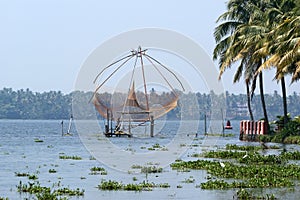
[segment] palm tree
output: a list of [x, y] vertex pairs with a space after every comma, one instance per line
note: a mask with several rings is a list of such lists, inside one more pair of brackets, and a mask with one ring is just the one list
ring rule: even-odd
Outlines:
[[[300, 54], [298, 46], [299, 44], [299, 29], [299, 21], [297, 18], [295, 9], [295, 2], [290, 0], [274, 0], [270, 2], [270, 3], [268, 8], [266, 12], [266, 26], [270, 27], [270, 31], [267, 35], [265, 43], [263, 47], [269, 55], [267, 60], [258, 70], [259, 73], [264, 68], [276, 67], [276, 72], [275, 79], [281, 82], [281, 86], [283, 99], [284, 121], [284, 124], [286, 124], [288, 120], [287, 102], [286, 93], [285, 79], [285, 75], [289, 73], [293, 73], [293, 80], [299, 79], [299, 74], [300, 70], [298, 66], [297, 61], [299, 62], [299, 54]], [[295, 22], [298, 26], [290, 27], [291, 24], [296, 25], [290, 22], [290, 18], [295, 18]], [[299, 71], [296, 71], [298, 67]]]
[[[234, 78], [234, 82], [238, 81], [240, 78], [243, 71], [247, 90], [247, 96], [250, 97], [249, 90], [249, 83], [252, 83], [252, 95], [254, 93], [257, 78], [256, 71], [260, 65], [262, 57], [254, 58], [253, 55], [257, 47], [255, 42], [261, 38], [249, 31], [249, 27], [253, 20], [262, 15], [264, 6], [262, 3], [255, 0], [246, 1], [234, 0], [228, 1], [228, 11], [219, 17], [218, 21], [225, 21], [216, 28], [215, 33], [215, 37], [217, 44], [214, 50], [214, 59], [219, 58], [219, 68], [220, 72], [219, 77], [220, 78], [226, 69], [232, 66], [234, 62], [240, 61], [240, 64]], [[259, 79], [260, 81], [259, 87], [260, 85], [261, 98], [265, 119], [268, 125], [268, 118], [264, 100], [263, 85], [262, 75], [260, 71]], [[251, 113], [250, 102], [250, 98], [248, 98], [248, 105], [249, 113]]]

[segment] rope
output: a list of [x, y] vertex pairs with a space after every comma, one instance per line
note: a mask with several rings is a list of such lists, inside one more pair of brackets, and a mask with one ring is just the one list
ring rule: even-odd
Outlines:
[[175, 94], [176, 94], [175, 90], [174, 89], [166, 78], [157, 67], [152, 61], [149, 57], [146, 56], [147, 59], [153, 66], [158, 72], [166, 82]]
[[[137, 58], [136, 54], [132, 54], [135, 56], [136, 56], [136, 58], [134, 64], [133, 70], [131, 76], [129, 87], [129, 92], [131, 87], [131, 86], [133, 82], [133, 79], [134, 75], [137, 62], [138, 56]], [[128, 94], [125, 100], [124, 105], [125, 105], [128, 99]], [[126, 111], [125, 110], [125, 106], [123, 106], [122, 112]], [[122, 121], [121, 126], [123, 129], [123, 124], [124, 124], [123, 120]], [[121, 113], [121, 120], [122, 118], [123, 119], [123, 115]]]
[[108, 80], [116, 73], [119, 69], [131, 59], [134, 55], [131, 55], [128, 59], [124, 61], [121, 65], [114, 70], [113, 73], [112, 73], [98, 86], [95, 91], [93, 96], [92, 97], [89, 101], [90, 102], [97, 92], [106, 82]]
[[181, 82], [174, 72], [173, 72], [157, 60], [149, 55], [145, 54], [146, 57], [148, 57], [157, 63], [164, 68], [174, 76], [180, 84], [183, 90], [184, 92], [185, 90], [182, 83]]
[[127, 56], [126, 56], [112, 63], [106, 67], [99, 73], [97, 75], [93, 82], [94, 84], [98, 78], [105, 70], [109, 68], [113, 65], [127, 58], [135, 56], [132, 54]]
[[[145, 55], [147, 54], [143, 53], [143, 55], [141, 53], [140, 57], [142, 69], [143, 79], [144, 83], [144, 87], [146, 102], [146, 106], [148, 112], [149, 110], [149, 103], [148, 99], [147, 90], [145, 76], [143, 61], [143, 60], [142, 56]], [[141, 52], [141, 47], [139, 47], [139, 52]]]

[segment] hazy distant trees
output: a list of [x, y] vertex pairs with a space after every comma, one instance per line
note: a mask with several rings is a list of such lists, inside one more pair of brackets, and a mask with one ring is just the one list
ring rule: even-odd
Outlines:
[[[3, 88], [0, 92], [0, 119], [68, 119], [70, 116], [73, 108], [76, 113], [76, 118], [81, 119], [92, 119], [95, 115], [96, 111], [92, 103], [89, 101], [94, 93], [90, 92], [83, 92], [77, 91], [65, 94], [59, 91], [52, 91], [40, 93], [31, 91], [28, 89], [15, 91], [10, 88]], [[226, 108], [226, 119], [250, 119], [247, 109], [247, 95], [243, 94], [231, 94], [226, 91], [226, 95], [222, 94], [215, 94], [212, 90], [209, 94], [201, 93], [194, 93], [180, 94], [178, 106], [167, 114], [167, 119], [199, 119], [199, 113], [202, 120], [204, 115], [210, 115], [213, 107], [219, 109], [214, 111], [218, 116], [221, 120], [221, 112], [220, 108], [224, 108], [224, 113]], [[271, 120], [275, 120], [277, 115], [282, 115], [282, 105], [281, 107], [282, 97], [275, 90], [273, 94], [265, 94], [265, 97], [269, 114]], [[289, 106], [291, 117], [300, 115], [300, 109], [299, 105], [300, 99], [300, 95], [295, 92], [287, 97], [287, 102]], [[263, 118], [260, 95], [254, 95], [252, 102], [253, 113], [256, 119]], [[108, 93], [104, 93], [100, 95], [103, 96], [104, 101], [109, 101], [112, 95]], [[181, 106], [183, 106], [181, 102], [184, 102], [184, 107], [185, 113], [181, 113]], [[161, 98], [168, 94], [165, 93], [157, 95], [161, 95]], [[198, 109], [195, 113], [195, 108]]]

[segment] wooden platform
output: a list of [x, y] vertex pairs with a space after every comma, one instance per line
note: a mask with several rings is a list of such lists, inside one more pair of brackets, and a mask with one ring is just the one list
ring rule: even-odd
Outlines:
[[103, 134], [107, 137], [114, 137], [112, 136], [119, 137], [124, 137], [125, 136], [129, 137], [133, 136], [129, 133], [127, 133], [122, 131], [119, 131], [115, 132], [108, 132]]

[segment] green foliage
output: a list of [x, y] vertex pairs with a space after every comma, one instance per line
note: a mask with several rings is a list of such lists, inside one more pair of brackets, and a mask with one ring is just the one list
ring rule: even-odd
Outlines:
[[24, 184], [20, 181], [19, 185], [17, 185], [17, 188], [18, 192], [23, 193], [27, 193], [34, 194], [38, 200], [64, 200], [69, 199], [65, 196], [83, 196], [84, 194], [84, 190], [80, 190], [79, 188], [73, 190], [66, 187], [62, 188], [56, 188], [58, 189], [42, 186], [41, 187], [40, 183], [36, 182], [25, 184]]
[[39, 93], [34, 93], [28, 89], [24, 90], [13, 91], [11, 88], [3, 88], [0, 92], [0, 118], [13, 119], [65, 119], [69, 118], [71, 109], [71, 95], [63, 95], [59, 90], [58, 92], [54, 91]]
[[[216, 180], [210, 180], [200, 185], [201, 189], [218, 189], [241, 188], [257, 188], [280, 187], [290, 187], [294, 186], [294, 180], [300, 180], [300, 167], [295, 164], [288, 164], [287, 160], [300, 160], [300, 151], [290, 152], [284, 152], [279, 155], [262, 155], [256, 152], [250, 152], [216, 151], [211, 151], [203, 154], [203, 156], [211, 158], [219, 158], [231, 160], [222, 162], [206, 160], [186, 161], [178, 161], [171, 164], [172, 169], [181, 170], [186, 169], [203, 170], [207, 170], [207, 172], [215, 178], [220, 178]], [[223, 179], [237, 179], [242, 181], [227, 182]], [[237, 149], [241, 147], [233, 147]], [[236, 161], [231, 161], [233, 159]]]
[[106, 170], [102, 167], [94, 167], [96, 166], [93, 167], [89, 170], [94, 171], [104, 171]]
[[50, 173], [54, 173], [58, 172], [54, 169], [49, 169], [48, 173], [49, 172]]
[[289, 144], [300, 144], [300, 136], [289, 136], [284, 139], [284, 143]]
[[141, 173], [160, 173], [164, 170], [160, 167], [152, 166], [146, 166], [141, 168]]
[[83, 159], [79, 156], [73, 156], [61, 155], [60, 154], [59, 159], [66, 159], [77, 160], [81, 160]]
[[99, 189], [104, 190], [121, 190], [123, 187], [122, 183], [120, 183], [116, 181], [108, 180], [110, 181], [102, 181], [98, 186]]
[[102, 167], [93, 167], [90, 169], [91, 173], [89, 174], [93, 175], [97, 175], [98, 174], [103, 175], [107, 175], [107, 171]]
[[[0, 119], [67, 119], [70, 117], [72, 104], [78, 108], [78, 119], [90, 119], [95, 110], [93, 105], [88, 103], [93, 93], [91, 92], [85, 92], [75, 91], [68, 94], [64, 94], [59, 91], [54, 91], [39, 93], [28, 90], [30, 89], [14, 91], [10, 88], [3, 88], [0, 92]], [[226, 116], [233, 119], [244, 119], [247, 114], [247, 110], [241, 111], [240, 105], [244, 105], [247, 100], [246, 95], [242, 94], [238, 95], [226, 93], [226, 101], [224, 98], [224, 94], [217, 95], [212, 92], [208, 94], [194, 93], [180, 94], [182, 99], [186, 102], [190, 102], [185, 106], [189, 106], [184, 110], [193, 110], [195, 106], [194, 101], [195, 99], [201, 113], [208, 113], [214, 105], [222, 105], [226, 102]], [[271, 119], [275, 119], [281, 112], [281, 97], [276, 93], [272, 94], [265, 94], [265, 98], [267, 103], [267, 108]], [[292, 115], [299, 115], [300, 111], [298, 104], [300, 101], [300, 96], [295, 93], [288, 97], [289, 107]], [[167, 114], [168, 119], [179, 119], [182, 114], [185, 119], [198, 119], [198, 116], [193, 116], [193, 112], [180, 113], [180, 103], [179, 106]], [[252, 101], [253, 107], [253, 111], [258, 114], [255, 118], [262, 118], [261, 104], [259, 95], [254, 96]], [[111, 94], [107, 93], [103, 93], [104, 97], [108, 100], [111, 98]], [[87, 107], [82, 108], [81, 104], [88, 105]], [[204, 115], [200, 117], [203, 119]]]
[[263, 196], [259, 196], [255, 195], [252, 193], [244, 189], [239, 189], [236, 193], [237, 199], [242, 200], [275, 200], [277, 199], [274, 194], [268, 195], [270, 194], [267, 194]]
[[263, 135], [259, 136], [259, 140], [263, 142], [286, 143], [287, 144], [300, 144], [300, 120], [299, 116], [298, 116], [293, 119], [289, 119], [288, 123], [283, 127], [282, 122], [283, 124], [283, 117], [279, 116], [278, 117], [279, 120], [274, 123], [279, 127], [277, 131], [271, 135]]
[[156, 184], [143, 181], [142, 183], [136, 184], [131, 183], [127, 184], [123, 184], [120, 182], [110, 180], [108, 181], [102, 180], [100, 184], [98, 185], [98, 189], [105, 190], [119, 190], [134, 191], [138, 191], [147, 190], [148, 191], [155, 187], [166, 188], [170, 187], [171, 186], [167, 183]]

